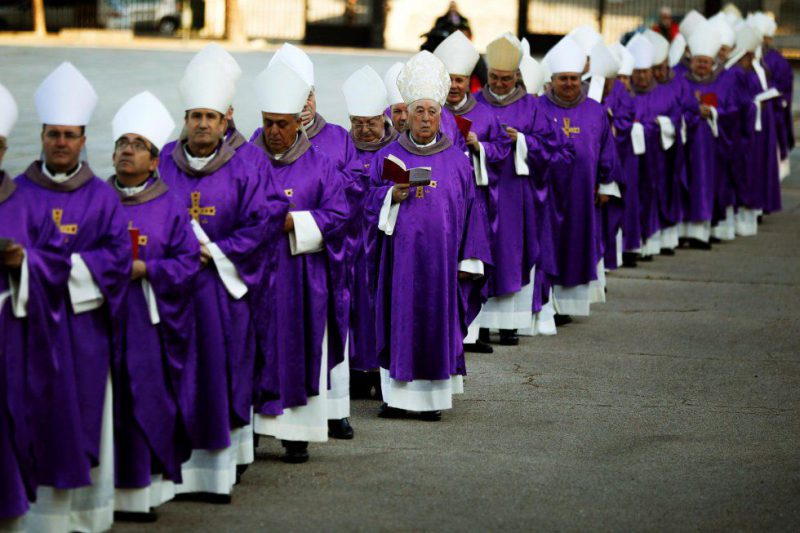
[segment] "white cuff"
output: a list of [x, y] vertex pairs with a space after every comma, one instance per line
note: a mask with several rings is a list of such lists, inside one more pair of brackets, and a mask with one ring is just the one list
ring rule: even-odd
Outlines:
[[686, 120], [685, 122], [685, 117], [681, 117], [681, 127], [680, 132], [682, 144], [686, 144], [688, 136], [687, 127]]
[[385, 197], [379, 216], [378, 229], [388, 235], [392, 235], [395, 227], [399, 211], [400, 203], [394, 204], [392, 202], [392, 196], [393, 188], [389, 188]]
[[646, 153], [646, 144], [645, 137], [644, 128], [642, 124], [638, 122], [633, 124], [631, 131], [631, 139], [634, 155], [641, 155]]
[[239, 275], [234, 264], [226, 257], [217, 244], [213, 243], [206, 244], [214, 262], [222, 282], [230, 296], [237, 300], [241, 299], [248, 291], [248, 288]]
[[150, 319], [152, 325], [156, 325], [160, 323], [160, 316], [158, 312], [156, 296], [152, 286], [146, 278], [141, 278], [141, 284]]
[[618, 182], [611, 182], [606, 184], [600, 184], [598, 188], [598, 194], [620, 198], [621, 198], [621, 192], [617, 183]]
[[216, 266], [219, 275], [222, 282], [230, 296], [236, 300], [240, 299], [246, 294], [248, 290], [238, 273], [235, 266], [224, 254], [217, 245], [211, 242], [210, 239], [197, 221], [193, 219], [191, 222], [192, 229], [199, 243], [205, 245], [208, 249]]
[[529, 175], [530, 173], [529, 168], [527, 164], [528, 150], [524, 134], [518, 131], [516, 140], [514, 161], [515, 163], [515, 171], [517, 175]]
[[19, 282], [16, 276], [9, 275], [9, 284], [13, 315], [17, 318], [25, 318], [27, 315], [27, 304], [29, 297], [29, 271], [27, 254], [25, 254], [21, 265], [20, 271]]
[[601, 76], [593, 75], [590, 82], [587, 97], [599, 103], [602, 103], [603, 94], [605, 86], [606, 79]]
[[761, 64], [760, 58], [756, 58], [759, 60], [753, 61], [753, 68], [757, 75], [760, 84], [763, 90], [766, 91], [768, 86], [767, 82], [766, 73], [764, 69]]
[[95, 282], [88, 267], [79, 254], [73, 253], [70, 258], [72, 263], [68, 284], [68, 288], [74, 313], [78, 314], [94, 310], [100, 308], [104, 302], [104, 296]]
[[2, 316], [2, 314], [5, 302], [10, 296], [11, 294], [9, 290], [2, 292], [0, 292], [0, 316]]
[[486, 164], [486, 159], [485, 150], [483, 144], [479, 142], [479, 153], [471, 155], [474, 172], [476, 184], [478, 186], [487, 186], [489, 183], [488, 174]]
[[719, 136], [718, 123], [718, 113], [716, 108], [712, 106], [709, 107], [711, 114], [711, 118], [706, 119], [708, 124], [711, 129], [713, 137], [717, 138]]
[[775, 98], [780, 96], [780, 93], [774, 87], [762, 92], [755, 96], [754, 101], [756, 108], [755, 131], [762, 131], [762, 121], [761, 117], [762, 113], [762, 102]]
[[292, 255], [296, 255], [319, 252], [323, 250], [323, 237], [320, 230], [313, 217], [309, 211], [296, 211], [291, 213], [293, 219], [294, 227], [293, 231], [289, 233], [290, 250]]
[[656, 117], [656, 119], [659, 125], [661, 136], [662, 149], [665, 151], [670, 149], [674, 145], [676, 132], [674, 125], [669, 117], [660, 115]]
[[484, 266], [483, 262], [477, 259], [465, 259], [460, 261], [458, 266], [458, 270], [464, 272], [475, 275], [484, 276]]

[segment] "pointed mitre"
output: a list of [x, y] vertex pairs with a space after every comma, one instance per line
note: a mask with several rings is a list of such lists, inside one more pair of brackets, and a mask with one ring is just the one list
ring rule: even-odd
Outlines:
[[466, 76], [470, 76], [480, 58], [479, 53], [470, 40], [460, 31], [455, 31], [437, 46], [433, 53], [437, 57], [443, 62], [449, 74]]
[[687, 44], [691, 52], [692, 56], [703, 56], [712, 58], [716, 58], [721, 46], [721, 41], [719, 33], [715, 26], [707, 21], [698, 26], [688, 39]]
[[548, 52], [547, 57], [548, 68], [552, 74], [569, 73], [582, 73], [585, 67], [587, 57], [582, 48], [570, 36], [565, 36]]
[[618, 60], [602, 40], [596, 43], [592, 48], [590, 55], [590, 73], [594, 76], [602, 77], [608, 79], [616, 78], [620, 65]]
[[64, 62], [46, 77], [34, 94], [35, 105], [41, 124], [68, 126], [86, 126], [90, 121], [98, 100], [98, 96], [89, 81], [69, 62]]
[[425, 99], [432, 100], [443, 106], [450, 87], [450, 77], [442, 61], [428, 51], [423, 51], [416, 54], [404, 65], [397, 78], [397, 85], [404, 102], [408, 104]]
[[617, 75], [620, 76], [631, 76], [634, 68], [634, 58], [627, 48], [619, 42], [612, 44], [610, 49], [618, 60], [620, 65]]
[[675, 67], [683, 58], [686, 50], [687, 44], [686, 40], [682, 34], [678, 34], [670, 44], [668, 59], [670, 67]]
[[504, 71], [516, 71], [519, 67], [522, 56], [522, 46], [520, 41], [512, 34], [508, 32], [493, 41], [487, 46], [486, 55], [486, 61], [489, 68]]
[[574, 29], [567, 34], [569, 36], [579, 45], [587, 56], [590, 54], [592, 49], [597, 42], [602, 41], [602, 37], [591, 25], [583, 25]]
[[311, 87], [303, 77], [289, 65], [282, 61], [274, 61], [256, 77], [256, 92], [261, 112], [284, 114], [297, 114], [301, 112], [306, 104]]
[[190, 62], [203, 62], [208, 59], [217, 60], [223, 67], [224, 71], [232, 80], [235, 86], [242, 76], [242, 70], [237, 62], [230, 53], [226, 51], [223, 47], [216, 43], [210, 43], [196, 54]]
[[0, 83], [0, 137], [8, 138], [18, 118], [18, 108], [14, 98], [8, 90]]
[[277, 61], [281, 61], [295, 70], [306, 83], [306, 84], [313, 88], [315, 84], [314, 69], [314, 65], [310, 58], [303, 50], [296, 46], [289, 43], [284, 43], [274, 54], [269, 63], [270, 65]]
[[659, 65], [667, 61], [669, 53], [669, 48], [670, 44], [668, 40], [661, 35], [661, 34], [650, 29], [648, 29], [643, 32], [643, 36], [650, 42], [653, 47], [653, 65]]
[[352, 74], [344, 83], [342, 89], [345, 99], [347, 109], [350, 116], [371, 117], [382, 115], [387, 105], [387, 91], [382, 79], [370, 66], [365, 66]]
[[519, 68], [526, 91], [530, 94], [539, 94], [546, 79], [546, 73], [542, 65], [533, 58], [526, 54], [522, 59]]
[[390, 106], [403, 103], [403, 98], [397, 86], [397, 78], [404, 65], [402, 62], [396, 62], [386, 72], [383, 79], [387, 92], [388, 103]]
[[709, 21], [715, 27], [719, 33], [722, 46], [734, 47], [735, 42], [735, 33], [732, 26], [728, 22], [727, 17], [721, 12], [710, 18]]
[[164, 105], [158, 98], [148, 91], [144, 91], [131, 98], [120, 107], [112, 121], [112, 136], [115, 141], [125, 134], [133, 134], [138, 135], [148, 140], [159, 150], [163, 148], [175, 127], [175, 123]]
[[185, 71], [179, 85], [179, 90], [183, 100], [185, 110], [196, 109], [211, 109], [224, 115], [231, 106], [235, 92], [235, 85], [233, 79], [226, 75], [219, 76], [219, 72], [224, 72], [224, 66], [218, 59], [206, 58], [205, 60], [190, 62]]
[[696, 10], [692, 10], [684, 16], [679, 26], [680, 33], [688, 40], [689, 37], [699, 25], [707, 21], [705, 17]]
[[648, 69], [652, 67], [654, 54], [653, 46], [650, 41], [640, 34], [636, 34], [628, 43], [626, 47], [633, 57], [634, 59], [634, 69]]

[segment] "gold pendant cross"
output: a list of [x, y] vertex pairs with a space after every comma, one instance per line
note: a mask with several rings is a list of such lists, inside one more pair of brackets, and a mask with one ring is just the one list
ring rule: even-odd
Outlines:
[[210, 206], [202, 207], [200, 204], [201, 194], [199, 191], [191, 192], [191, 206], [188, 210], [189, 214], [195, 221], [200, 222], [200, 216], [216, 216], [216, 206]]
[[564, 123], [563, 130], [562, 130], [568, 138], [571, 138], [571, 134], [573, 133], [577, 134], [581, 132], [579, 127], [571, 127], [571, 120], [568, 116], [563, 118]]
[[78, 230], [78, 225], [76, 224], [63, 225], [61, 224], [63, 217], [63, 209], [57, 208], [52, 210], [52, 218], [56, 225], [59, 229], [61, 233], [73, 235], [77, 234]]

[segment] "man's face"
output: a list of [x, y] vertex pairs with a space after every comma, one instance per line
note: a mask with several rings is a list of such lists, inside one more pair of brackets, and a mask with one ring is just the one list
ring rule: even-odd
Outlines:
[[727, 61], [733, 49], [731, 46], [722, 45], [719, 51], [717, 56], [720, 62], [723, 63]]
[[0, 136], [0, 169], [2, 168], [2, 164], [4, 156], [7, 150], [7, 141], [6, 137]]
[[281, 154], [286, 152], [294, 143], [301, 125], [301, 120], [293, 114], [288, 114], [270, 113], [262, 112], [262, 116], [263, 134], [266, 146], [274, 154]]
[[432, 100], [421, 100], [414, 103], [409, 116], [409, 128], [415, 140], [419, 143], [425, 144], [431, 142], [435, 137], [439, 130], [440, 120], [440, 106]]
[[501, 96], [511, 93], [514, 88], [515, 88], [517, 79], [516, 71], [505, 71], [490, 68], [488, 71], [488, 81], [490, 89], [493, 93]]
[[373, 143], [379, 141], [383, 138], [384, 130], [384, 115], [369, 117], [363, 117], [351, 116], [350, 118], [353, 135], [356, 140], [362, 142]]
[[552, 82], [553, 90], [558, 97], [563, 100], [569, 102], [573, 101], [579, 97], [581, 88], [581, 77], [579, 73], [559, 73], [552, 76]]
[[669, 72], [669, 66], [667, 61], [666, 61], [658, 65], [653, 66], [652, 70], [654, 78], [660, 83], [664, 83], [668, 80]]
[[751, 70], [753, 67], [754, 57], [754, 53], [748, 51], [739, 61], [739, 65], [746, 70]]
[[46, 125], [41, 136], [45, 162], [52, 171], [58, 173], [65, 173], [78, 165], [81, 151], [85, 143], [85, 138], [81, 126], [60, 126]]
[[652, 69], [648, 68], [649, 69], [634, 69], [632, 77], [633, 79], [633, 83], [636, 88], [643, 89], [647, 88], [653, 80], [653, 73]]
[[214, 150], [227, 129], [227, 119], [220, 113], [214, 110], [205, 108], [199, 108], [187, 111], [185, 120], [185, 124], [189, 148], [192, 153], [196, 155], [204, 155]]
[[669, 13], [664, 13], [662, 12], [659, 17], [662, 25], [666, 27], [670, 27], [672, 24], [673, 18], [672, 20], [672, 15]]
[[771, 47], [773, 44], [774, 37], [763, 36], [763, 44], [767, 47]]
[[692, 56], [690, 63], [690, 71], [696, 76], [701, 79], [710, 76], [713, 71], [714, 62], [712, 58], [704, 56]]
[[463, 100], [469, 85], [469, 77], [455, 74], [450, 75], [451, 83], [446, 102], [452, 105], [457, 105]]
[[132, 134], [124, 134], [115, 142], [115, 149], [112, 158], [113, 164], [118, 177], [129, 178], [133, 180], [146, 179], [157, 167], [159, 158], [152, 155], [152, 144], [146, 139], [138, 135]]
[[399, 132], [405, 132], [408, 126], [408, 112], [407, 105], [403, 103], [391, 105], [391, 117], [394, 128]]

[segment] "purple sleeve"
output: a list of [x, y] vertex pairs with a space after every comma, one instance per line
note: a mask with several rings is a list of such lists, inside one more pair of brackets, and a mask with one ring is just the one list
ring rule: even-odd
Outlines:
[[615, 147], [611, 133], [611, 128], [607, 120], [602, 120], [602, 131], [600, 139], [600, 147], [598, 165], [598, 184], [607, 184], [613, 182], [622, 182], [622, 177], [618, 154]]
[[555, 122], [549, 119], [546, 114], [539, 109], [535, 109], [528, 131], [523, 131], [528, 149], [528, 160], [532, 163], [537, 175], [544, 175], [549, 165], [570, 165], [574, 159], [575, 155], [574, 148], [562, 131], [558, 128]]
[[487, 163], [494, 163], [501, 162], [510, 157], [513, 146], [511, 139], [502, 127], [499, 121], [496, 117], [492, 116], [491, 122], [487, 132], [488, 135], [486, 139], [480, 139], [485, 151]]
[[[322, 179], [322, 186], [321, 201], [315, 209], [309, 210], [323, 236], [323, 240], [328, 243], [340, 240], [344, 235], [349, 215], [347, 190], [353, 190], [353, 183], [348, 183], [350, 176], [338, 171], [332, 166], [328, 166], [326, 177]], [[352, 197], [355, 198], [355, 192]]]

